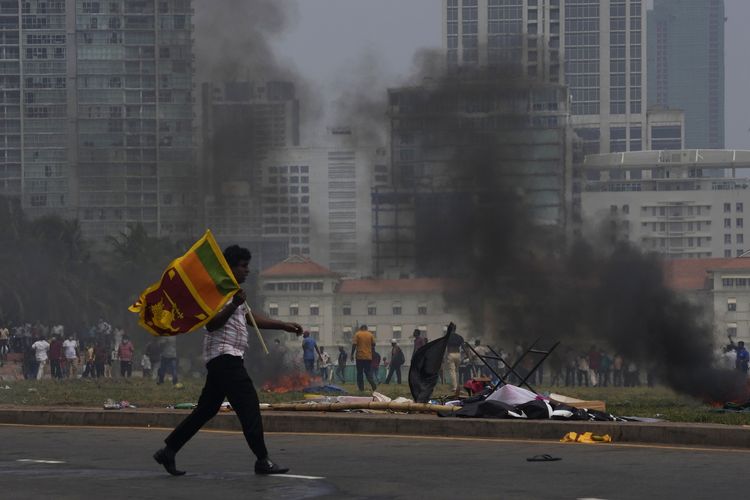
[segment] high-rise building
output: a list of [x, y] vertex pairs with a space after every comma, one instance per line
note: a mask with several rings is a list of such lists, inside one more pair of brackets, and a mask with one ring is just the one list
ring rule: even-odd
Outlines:
[[129, 224], [140, 223], [154, 236], [190, 237], [195, 233], [197, 180], [193, 155], [192, 32], [190, 0], [111, 0], [106, 2], [73, 0], [59, 1], [0, 1], [0, 72], [2, 105], [0, 172], [0, 192], [20, 197], [23, 208], [33, 216], [50, 213], [79, 218], [84, 235], [96, 242], [125, 229]]
[[528, 77], [555, 81], [561, 67], [571, 94], [571, 122], [583, 142], [586, 154], [611, 152], [610, 144], [613, 136], [619, 151], [634, 151], [648, 144], [646, 133], [646, 38], [644, 14], [644, 0], [443, 0], [445, 45], [449, 65], [517, 63]]
[[202, 136], [203, 192], [206, 224], [215, 233], [218, 240], [242, 244], [250, 249], [253, 254], [252, 264], [261, 270], [287, 258], [290, 251], [290, 236], [281, 234], [280, 229], [275, 233], [265, 233], [263, 225], [264, 179], [264, 163], [270, 159], [271, 152], [299, 146], [299, 105], [293, 83], [280, 81], [260, 82], [239, 81], [219, 83], [205, 83], [202, 88]]
[[681, 109], [685, 111], [685, 147], [720, 149], [724, 147], [724, 71], [724, 29], [725, 17], [723, 0], [654, 0], [654, 9], [648, 12], [648, 88], [649, 102], [660, 106]]
[[[372, 195], [373, 244], [376, 275], [394, 277], [412, 274], [430, 276], [445, 271], [418, 257], [429, 253], [424, 245], [433, 242], [420, 233], [436, 219], [456, 221], [469, 214], [461, 213], [462, 207], [470, 207], [472, 199], [494, 180], [513, 185], [523, 200], [535, 224], [559, 227], [563, 231], [570, 230], [572, 195], [573, 132], [568, 125], [569, 110], [566, 89], [559, 83], [516, 84], [489, 79], [475, 78], [464, 74], [452, 76], [440, 84], [433, 82], [417, 87], [389, 89], [389, 114], [391, 122], [391, 147], [392, 181], [390, 187], [376, 183]], [[494, 164], [475, 170], [464, 167], [463, 162], [475, 157], [478, 146], [495, 152]]]
[[370, 190], [373, 166], [385, 153], [384, 149], [368, 144], [357, 136], [356, 130], [344, 126], [328, 128], [326, 135], [319, 138], [320, 146], [294, 148], [272, 151], [267, 160], [263, 162], [262, 233], [264, 238], [279, 238], [288, 240], [290, 254], [308, 257], [325, 265], [340, 275], [351, 277], [371, 276], [372, 270]]

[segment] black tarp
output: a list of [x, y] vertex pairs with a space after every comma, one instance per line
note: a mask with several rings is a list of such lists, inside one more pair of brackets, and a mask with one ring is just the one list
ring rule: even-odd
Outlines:
[[455, 324], [449, 323], [446, 334], [440, 338], [427, 343], [416, 351], [413, 355], [408, 377], [410, 390], [414, 401], [420, 403], [427, 403], [430, 398], [439, 378], [439, 373], [444, 358], [449, 336], [455, 332]]

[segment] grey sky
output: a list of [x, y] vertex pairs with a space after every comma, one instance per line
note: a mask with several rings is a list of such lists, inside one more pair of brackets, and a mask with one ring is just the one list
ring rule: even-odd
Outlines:
[[[337, 80], [352, 80], [352, 73], [366, 56], [377, 63], [382, 72], [381, 83], [392, 85], [407, 77], [411, 70], [414, 53], [420, 48], [441, 46], [441, 0], [280, 0], [298, 3], [298, 14], [288, 34], [278, 42], [279, 56], [297, 66], [301, 73], [325, 89], [327, 98], [333, 98]], [[727, 16], [726, 33], [726, 143], [729, 148], [750, 149], [750, 100], [748, 93], [750, 86], [750, 29], [750, 0], [725, 0]], [[384, 91], [377, 85], [373, 85], [373, 91]]]

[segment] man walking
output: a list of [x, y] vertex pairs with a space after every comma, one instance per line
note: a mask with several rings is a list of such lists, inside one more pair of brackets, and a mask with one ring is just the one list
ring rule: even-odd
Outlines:
[[315, 339], [311, 337], [309, 331], [304, 331], [302, 344], [304, 365], [306, 370], [309, 375], [314, 375], [315, 371], [315, 363], [316, 357], [321, 358], [320, 353]]
[[[248, 346], [248, 318], [251, 313], [259, 328], [281, 330], [302, 335], [301, 325], [273, 320], [246, 308], [246, 293], [240, 289], [225, 307], [207, 323], [203, 344], [203, 354], [207, 370], [206, 381], [196, 408], [165, 440], [166, 446], [155, 453], [154, 459], [173, 475], [184, 475], [184, 471], [176, 470], [175, 455], [219, 410], [226, 397], [239, 418], [246, 441], [257, 459], [254, 468], [256, 474], [283, 474], [289, 470], [271, 461], [265, 444], [258, 398], [252, 382], [244, 366], [243, 356]], [[247, 249], [234, 245], [224, 250], [224, 256], [239, 284], [243, 283], [248, 276], [251, 254]]]
[[397, 383], [401, 385], [401, 368], [405, 361], [404, 353], [398, 345], [398, 341], [392, 338], [391, 343], [392, 347], [391, 354], [391, 361], [387, 377], [385, 381], [386, 384], [390, 384], [391, 379], [395, 372]]
[[368, 330], [366, 325], [361, 325], [357, 333], [353, 336], [351, 353], [351, 357], [356, 360], [357, 384], [360, 391], [364, 391], [364, 383], [363, 376], [365, 376], [370, 384], [373, 391], [375, 391], [377, 387], [372, 375], [371, 368], [375, 346], [375, 340], [373, 334]]
[[735, 365], [737, 370], [747, 375], [748, 371], [748, 367], [750, 360], [750, 355], [747, 350], [743, 341], [739, 341], [737, 345], [736, 352], [736, 360]]

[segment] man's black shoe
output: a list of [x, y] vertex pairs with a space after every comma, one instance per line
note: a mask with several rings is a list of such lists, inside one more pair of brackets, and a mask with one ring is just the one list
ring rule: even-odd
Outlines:
[[266, 458], [261, 460], [257, 460], [255, 464], [255, 473], [258, 474], [270, 475], [273, 474], [283, 474], [289, 471], [289, 468], [279, 466], [279, 465], [273, 462], [268, 458]]
[[185, 471], [176, 470], [175, 456], [174, 452], [171, 452], [165, 448], [164, 448], [157, 451], [153, 456], [156, 462], [162, 465], [169, 474], [176, 476], [180, 476], [185, 474]]

